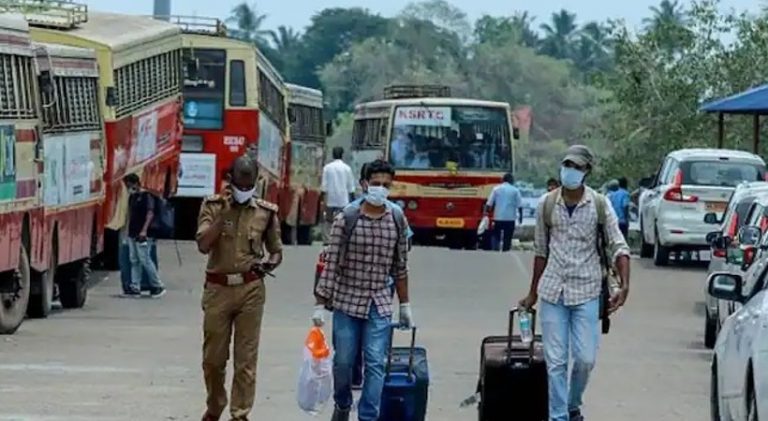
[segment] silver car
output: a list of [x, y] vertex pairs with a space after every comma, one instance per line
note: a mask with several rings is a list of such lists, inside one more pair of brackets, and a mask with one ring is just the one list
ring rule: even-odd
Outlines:
[[[719, 218], [716, 213], [707, 213], [704, 218], [706, 222], [719, 228], [706, 236], [711, 246], [708, 275], [715, 272], [726, 272], [743, 275], [746, 268], [741, 258], [737, 236], [739, 230], [750, 222], [749, 217], [754, 204], [758, 198], [768, 198], [768, 182], [747, 182], [739, 184], [732, 194], [723, 217]], [[717, 335], [724, 319], [734, 311], [733, 302], [722, 302], [709, 295], [705, 285], [704, 292], [706, 305], [705, 320], [705, 345], [710, 349], [714, 346]], [[726, 258], [730, 254], [731, 258]]]
[[708, 280], [710, 293], [720, 299], [743, 304], [736, 312], [726, 319], [715, 346], [711, 369], [711, 419], [715, 421], [759, 421], [759, 414], [768, 414], [768, 266], [758, 274], [757, 282], [750, 286], [744, 284], [740, 275], [723, 272], [713, 273]]
[[641, 243], [641, 256], [646, 257], [653, 257], [657, 266], [667, 266], [671, 252], [684, 251], [705, 250], [709, 248], [706, 238], [712, 226], [704, 222], [704, 214], [711, 212], [721, 215], [726, 211], [727, 203], [736, 186], [745, 181], [763, 181], [765, 173], [765, 162], [757, 155], [742, 151], [714, 149], [684, 149], [670, 153], [664, 160], [657, 174], [640, 182], [649, 189], [643, 193], [640, 215]]

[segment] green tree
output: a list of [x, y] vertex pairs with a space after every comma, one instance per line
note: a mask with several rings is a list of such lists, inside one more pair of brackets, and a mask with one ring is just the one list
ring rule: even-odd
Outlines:
[[455, 34], [464, 42], [468, 42], [472, 31], [472, 26], [468, 20], [466, 13], [444, 0], [425, 0], [423, 1], [411, 3], [401, 12], [400, 17], [404, 18], [408, 21], [420, 20], [430, 22], [438, 27]]
[[663, 0], [659, 5], [650, 7], [653, 16], [644, 19], [644, 23], [646, 31], [655, 33], [664, 48], [671, 52], [676, 52], [683, 48], [683, 44], [690, 42], [690, 38], [691, 34], [688, 30], [689, 18], [689, 12], [685, 10], [678, 0]]
[[602, 24], [595, 22], [590, 22], [582, 27], [579, 32], [578, 39], [574, 47], [571, 57], [578, 69], [588, 77], [597, 73], [608, 71], [610, 69], [612, 61], [612, 51], [611, 40], [609, 36], [609, 29]]
[[531, 17], [527, 11], [520, 12], [518, 11], [513, 16], [511, 20], [514, 27], [516, 28], [520, 35], [520, 39], [523, 45], [530, 48], [537, 48], [540, 41], [538, 35], [535, 30], [531, 29], [536, 17]]
[[541, 52], [552, 57], [559, 59], [565, 59], [571, 56], [574, 40], [578, 27], [576, 21], [576, 15], [564, 9], [559, 12], [552, 14], [550, 23], [543, 23], [540, 27], [544, 35], [541, 45]]
[[337, 55], [346, 50], [352, 45], [373, 37], [382, 37], [388, 34], [390, 20], [360, 8], [330, 8], [323, 10], [312, 17], [311, 22], [305, 31], [302, 42], [300, 53], [302, 59], [297, 68], [291, 69], [292, 81], [307, 86], [317, 88], [321, 87], [317, 72], [334, 59]]
[[497, 17], [485, 15], [476, 21], [474, 31], [475, 40], [479, 43], [489, 43], [502, 44], [512, 40], [515, 42], [531, 48], [535, 48], [539, 41], [538, 36], [531, 26], [534, 19], [529, 16], [527, 12], [518, 12], [511, 17]]
[[262, 47], [268, 45], [267, 41], [270, 31], [266, 30], [262, 28], [267, 16], [264, 14], [259, 14], [258, 9], [256, 4], [249, 4], [244, 1], [233, 8], [229, 17], [226, 21], [227, 24], [234, 25], [235, 29], [231, 30], [232, 36], [241, 40], [253, 43], [258, 46]]
[[274, 47], [280, 54], [290, 53], [296, 50], [299, 46], [301, 42], [301, 34], [296, 31], [292, 28], [280, 25], [276, 31], [270, 31], [269, 34]]

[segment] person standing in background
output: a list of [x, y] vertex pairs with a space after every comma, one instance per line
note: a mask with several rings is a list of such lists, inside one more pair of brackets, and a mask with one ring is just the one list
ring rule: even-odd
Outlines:
[[151, 250], [155, 242], [150, 227], [155, 214], [156, 204], [156, 198], [146, 190], [142, 189], [140, 179], [137, 174], [132, 173], [125, 176], [123, 181], [129, 193], [128, 208], [127, 244], [129, 248], [129, 254], [131, 266], [130, 284], [123, 294], [127, 297], [141, 297], [141, 286], [142, 276], [146, 273], [150, 289], [150, 295], [155, 298], [162, 297], [166, 292], [165, 288], [159, 277], [158, 269], [151, 257]]
[[350, 166], [343, 161], [344, 148], [340, 147], [335, 147], [332, 152], [333, 161], [325, 165], [322, 176], [322, 200], [324, 204], [324, 215], [323, 238], [324, 244], [328, 244], [329, 239], [330, 228], [333, 222], [335, 215], [351, 202], [354, 198], [355, 186], [355, 180]]
[[500, 243], [503, 251], [509, 251], [511, 247], [512, 238], [514, 234], [515, 224], [522, 201], [522, 196], [519, 189], [514, 184], [514, 176], [510, 173], [506, 173], [503, 178], [503, 183], [495, 187], [492, 191], [486, 203], [486, 215], [492, 208], [494, 212], [493, 229], [493, 237], [494, 249], [497, 249]]
[[547, 192], [550, 192], [560, 187], [560, 185], [559, 181], [555, 178], [552, 178], [548, 179], [546, 184], [547, 186]]
[[628, 237], [629, 223], [629, 216], [630, 194], [627, 189], [628, 185], [628, 181], [625, 177], [621, 177], [613, 188], [612, 188], [607, 196], [610, 201], [619, 221], [619, 227], [625, 239]]

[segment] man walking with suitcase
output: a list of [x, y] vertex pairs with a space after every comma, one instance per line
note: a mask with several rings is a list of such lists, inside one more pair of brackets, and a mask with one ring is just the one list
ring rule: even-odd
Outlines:
[[[521, 307], [532, 308], [540, 298], [539, 317], [541, 321], [543, 343], [549, 383], [549, 421], [584, 421], [581, 411], [583, 395], [595, 363], [600, 331], [600, 319], [617, 310], [625, 303], [629, 292], [629, 249], [620, 231], [617, 217], [606, 198], [585, 185], [585, 179], [593, 170], [594, 156], [587, 146], [575, 145], [568, 149], [560, 170], [561, 187], [545, 195], [539, 202], [535, 232], [535, 257], [530, 294], [520, 302]], [[608, 252], [607, 256], [612, 257], [620, 279], [620, 288], [607, 299], [605, 312], [601, 315], [601, 296], [608, 293], [604, 281], [604, 266], [601, 262], [602, 249]], [[570, 381], [568, 376], [569, 354], [572, 358]]]
[[367, 165], [366, 179], [368, 187], [364, 202], [358, 206], [348, 206], [335, 218], [326, 255], [326, 264], [315, 292], [317, 302], [312, 318], [316, 326], [323, 326], [327, 303], [333, 308], [334, 382], [334, 394], [335, 408], [332, 421], [348, 421], [353, 399], [351, 386], [355, 361], [359, 348], [363, 346], [364, 374], [361, 397], [358, 407], [359, 421], [377, 421], [379, 417], [390, 333], [393, 298], [388, 280], [390, 276], [394, 277], [396, 290], [400, 303], [399, 319], [402, 326], [409, 327], [413, 325], [408, 294], [407, 245], [407, 227], [402, 210], [395, 206], [387, 206], [387, 197], [395, 172], [387, 161], [377, 160]]

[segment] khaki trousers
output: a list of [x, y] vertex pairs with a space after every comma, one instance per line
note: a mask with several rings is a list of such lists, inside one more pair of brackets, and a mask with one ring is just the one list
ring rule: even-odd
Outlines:
[[207, 410], [209, 415], [220, 416], [227, 405], [227, 393], [224, 385], [231, 338], [234, 330], [234, 373], [231, 394], [230, 413], [233, 421], [245, 421], [254, 404], [259, 338], [265, 300], [265, 288], [262, 279], [245, 284], [233, 286], [224, 286], [211, 283], [206, 283], [202, 299], [202, 306], [204, 314], [203, 329], [203, 369], [207, 395]]

